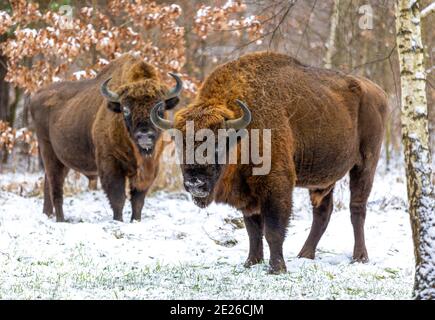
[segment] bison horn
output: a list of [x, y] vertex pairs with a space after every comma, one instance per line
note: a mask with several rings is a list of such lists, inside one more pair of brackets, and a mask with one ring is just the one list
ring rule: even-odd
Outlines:
[[150, 118], [150, 119], [154, 126], [163, 130], [168, 130], [172, 128], [173, 128], [173, 123], [170, 121], [160, 117], [159, 114], [165, 106], [165, 102], [161, 101], [155, 105], [151, 111]]
[[252, 119], [251, 111], [245, 103], [237, 99], [236, 98], [236, 102], [242, 110], [243, 114], [240, 118], [232, 120], [228, 120], [225, 122], [226, 128], [231, 129], [231, 128], [237, 130], [242, 129], [248, 126]]
[[178, 96], [181, 92], [183, 87], [183, 83], [181, 79], [178, 75], [173, 73], [170, 73], [168, 74], [174, 78], [176, 82], [176, 86], [169, 91], [167, 100], [168, 99]]
[[110, 78], [109, 78], [102, 84], [100, 89], [101, 93], [108, 101], [113, 102], [119, 102], [119, 96], [118, 94], [114, 92], [109, 90], [107, 87], [108, 82], [112, 79]]

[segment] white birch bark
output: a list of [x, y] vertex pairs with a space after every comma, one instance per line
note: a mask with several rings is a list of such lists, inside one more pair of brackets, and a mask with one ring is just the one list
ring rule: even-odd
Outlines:
[[331, 17], [331, 23], [328, 41], [326, 46], [327, 50], [324, 61], [325, 68], [329, 68], [329, 70], [332, 66], [332, 58], [335, 48], [336, 32], [339, 20], [339, 10], [340, 0], [334, 0], [334, 2]]
[[399, 55], [401, 86], [401, 110], [402, 132], [406, 165], [407, 185], [407, 190], [409, 202], [409, 211], [413, 233], [415, 252], [416, 268], [414, 294], [416, 299], [435, 299], [435, 203], [431, 178], [432, 173], [431, 162], [431, 154], [429, 147], [428, 110], [426, 95], [426, 77], [424, 65], [424, 58], [420, 24], [420, 12], [417, 0], [396, 0], [396, 20], [397, 46]]

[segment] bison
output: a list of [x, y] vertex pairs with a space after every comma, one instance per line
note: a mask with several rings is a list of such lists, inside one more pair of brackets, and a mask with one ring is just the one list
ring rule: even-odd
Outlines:
[[63, 183], [69, 169], [78, 171], [92, 179], [98, 176], [112, 208], [114, 220], [122, 221], [122, 212], [126, 198], [126, 184], [128, 183], [132, 208], [132, 220], [140, 220], [146, 194], [157, 174], [159, 157], [162, 151], [163, 143], [160, 133], [151, 123], [149, 117], [151, 108], [160, 100], [168, 110], [176, 106], [179, 100], [178, 96], [182, 88], [182, 82], [177, 75], [171, 74], [178, 84], [169, 92], [154, 67], [133, 55], [123, 55], [106, 66], [94, 79], [70, 82], [70, 81], [54, 83], [36, 93], [31, 99], [30, 108], [33, 119], [45, 170], [44, 197], [44, 213], [51, 216], [54, 208], [57, 221], [64, 221], [63, 205]]
[[[287, 271], [282, 248], [292, 207], [292, 192], [295, 187], [308, 188], [313, 209], [313, 219], [310, 233], [298, 257], [314, 259], [316, 247], [328, 224], [333, 208], [333, 191], [335, 183], [349, 172], [351, 197], [350, 209], [355, 241], [353, 256], [354, 261], [364, 262], [368, 260], [364, 234], [367, 201], [371, 190], [383, 138], [384, 126], [388, 108], [386, 95], [382, 89], [369, 80], [335, 71], [308, 66], [287, 55], [267, 52], [261, 52], [247, 55], [218, 67], [205, 80], [193, 102], [177, 112], [173, 122], [158, 115], [162, 105], [158, 103], [152, 110], [151, 118], [156, 126], [162, 129], [174, 128], [180, 130], [185, 138], [187, 121], [194, 121], [195, 130], [210, 129], [215, 133], [221, 128], [271, 129], [271, 168], [269, 173], [264, 175], [253, 175], [253, 163], [217, 164], [215, 160], [204, 164], [197, 163], [181, 164], [185, 188], [192, 196], [197, 205], [204, 207], [213, 202], [226, 203], [242, 211], [249, 238], [249, 254], [244, 266], [249, 267], [263, 261], [263, 234], [270, 248], [270, 273], [276, 274]], [[240, 141], [232, 146], [240, 148]]]

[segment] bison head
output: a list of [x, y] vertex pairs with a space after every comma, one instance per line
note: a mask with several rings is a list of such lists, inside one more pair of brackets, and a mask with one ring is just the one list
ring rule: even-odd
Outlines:
[[[195, 140], [193, 149], [188, 150], [187, 143], [188, 136], [186, 125], [194, 123], [194, 136], [200, 129], [208, 129], [212, 131], [217, 140], [219, 129], [243, 129], [248, 126], [251, 120], [251, 112], [245, 103], [239, 100], [234, 100], [232, 109], [228, 108], [226, 104], [217, 101], [197, 102], [176, 113], [174, 122], [164, 119], [159, 114], [159, 110], [164, 106], [157, 104], [153, 109], [151, 115], [151, 119], [154, 125], [162, 129], [175, 129], [183, 134], [183, 142], [182, 146], [177, 144], [177, 148], [183, 147], [183, 161], [180, 166], [182, 171], [185, 189], [191, 194], [196, 205], [201, 207], [205, 207], [210, 204], [214, 197], [215, 186], [224, 172], [223, 168], [228, 165], [217, 160], [224, 155], [221, 153], [228, 153], [229, 149], [233, 147], [226, 143], [227, 148], [221, 150], [215, 142], [214, 154], [210, 157], [214, 160], [199, 163], [197, 158], [193, 157], [193, 163], [186, 163], [188, 155], [186, 153], [192, 152], [196, 154], [196, 152], [203, 142]], [[237, 107], [241, 112], [241, 117], [236, 115]], [[206, 159], [210, 159], [207, 155]]]
[[121, 114], [131, 138], [144, 156], [149, 156], [153, 153], [155, 145], [160, 133], [152, 123], [150, 119], [150, 111], [157, 101], [162, 101], [163, 107], [160, 112], [174, 108], [179, 101], [179, 95], [182, 89], [182, 81], [176, 74], [168, 73], [176, 80], [176, 86], [165, 95], [165, 88], [158, 79], [154, 78], [143, 79], [120, 86], [116, 92], [112, 91], [108, 88], [108, 84], [112, 78], [107, 79], [101, 86], [101, 94], [106, 98], [108, 107], [111, 111]]

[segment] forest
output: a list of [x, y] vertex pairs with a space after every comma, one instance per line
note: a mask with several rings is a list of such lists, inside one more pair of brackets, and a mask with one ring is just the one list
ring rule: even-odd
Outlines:
[[[154, 0], [1, 0], [0, 5], [0, 299], [399, 299], [435, 300], [435, 46], [435, 2], [431, 0]], [[228, 146], [238, 157], [254, 157], [253, 149], [260, 149], [256, 158], [240, 163], [220, 163], [222, 148], [214, 141], [207, 145], [207, 157], [198, 145], [199, 128], [217, 136], [218, 128], [248, 133], [233, 140], [227, 136]], [[194, 122], [196, 133], [188, 151], [189, 121]], [[255, 174], [260, 159], [268, 172]], [[243, 140], [252, 143], [244, 154]]]

